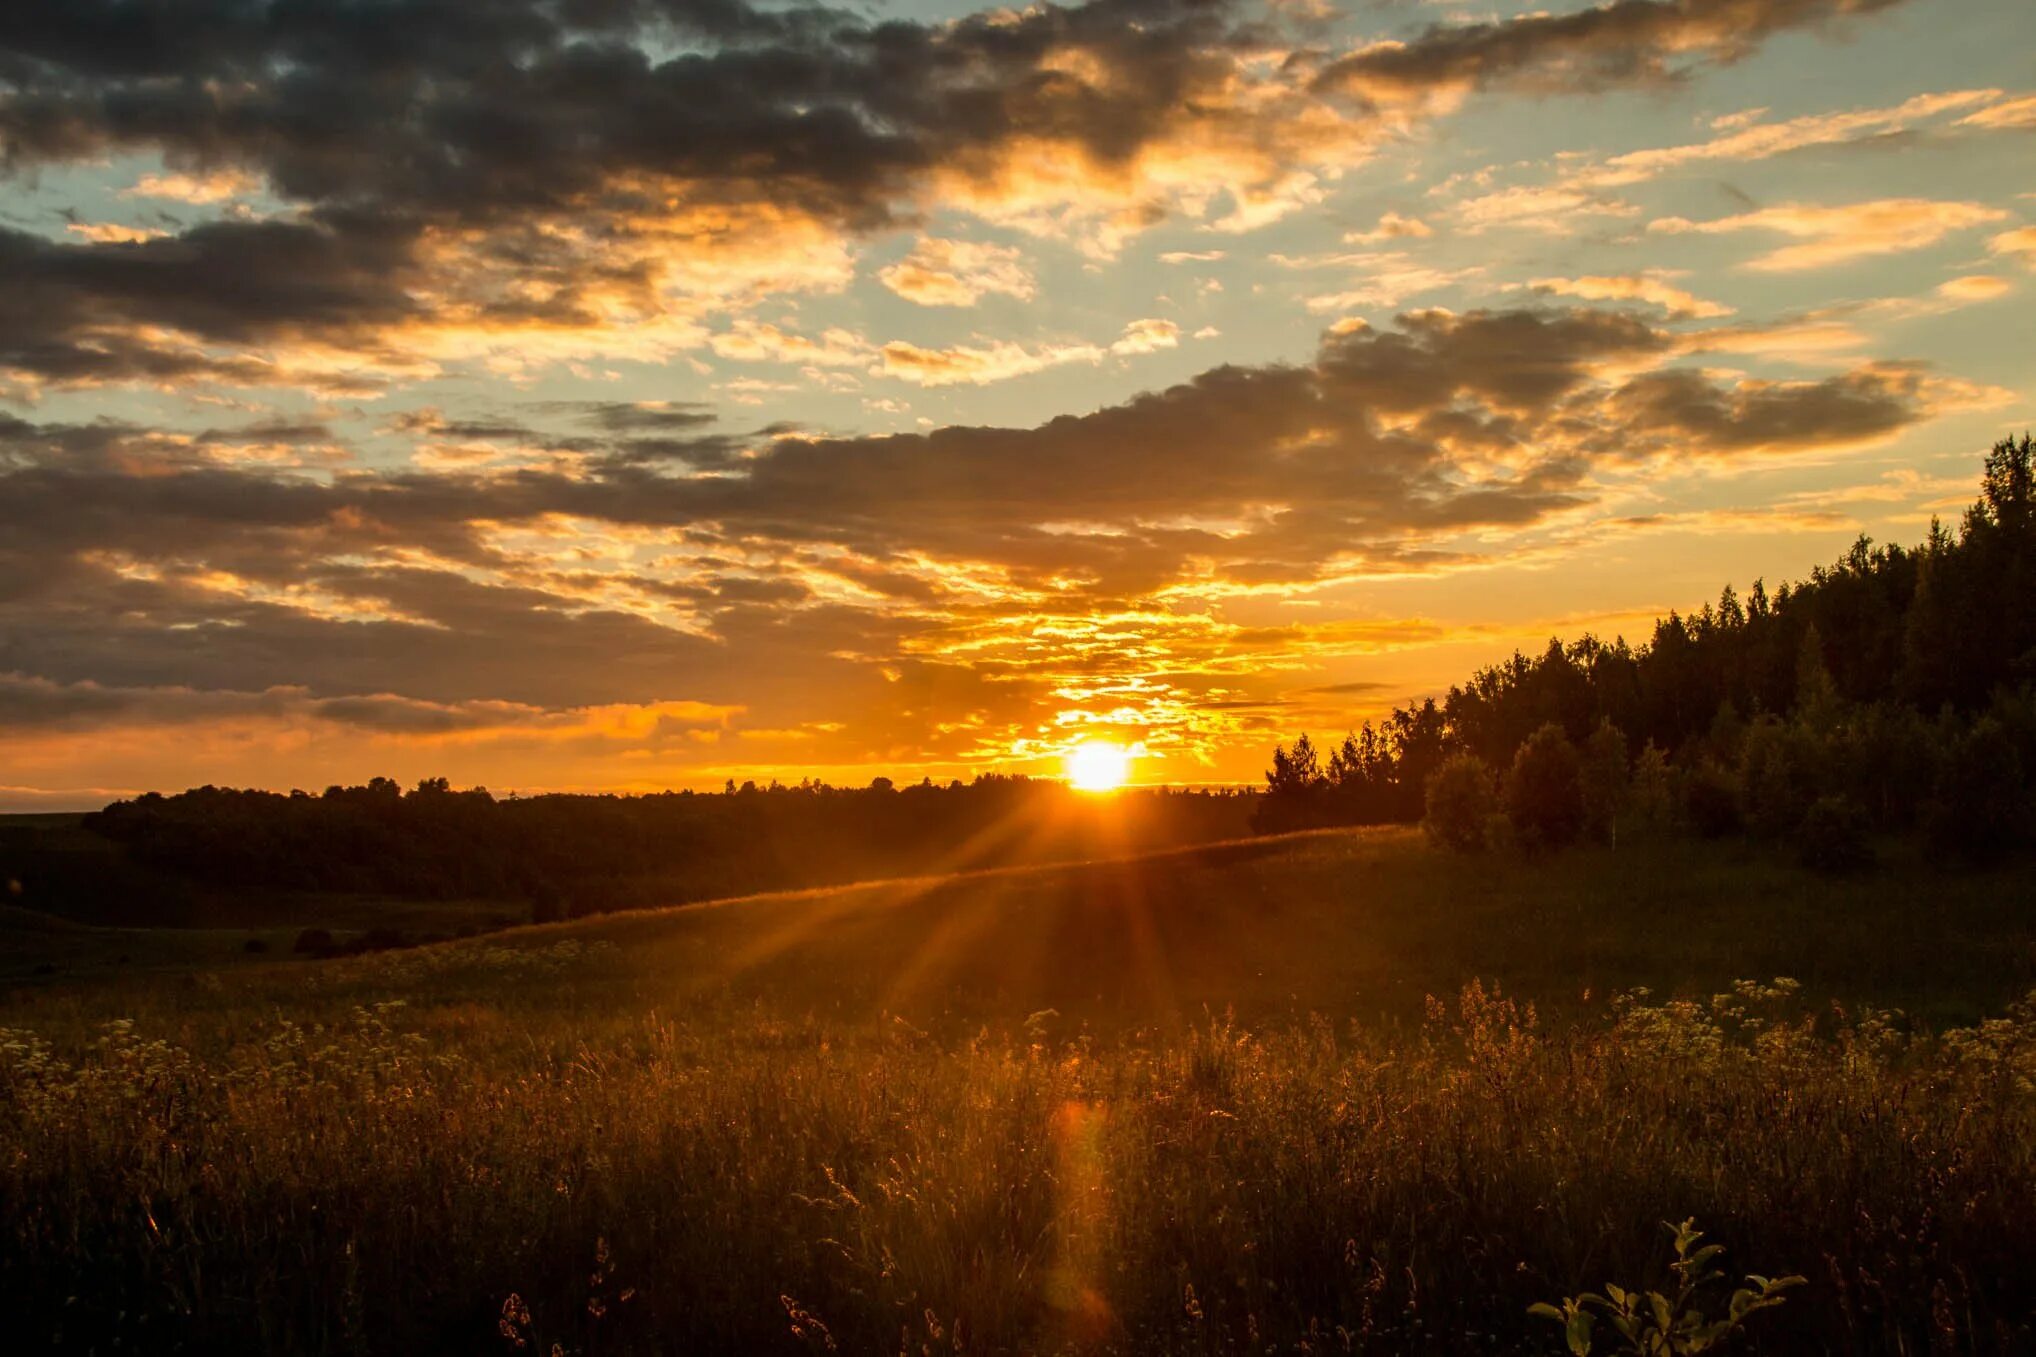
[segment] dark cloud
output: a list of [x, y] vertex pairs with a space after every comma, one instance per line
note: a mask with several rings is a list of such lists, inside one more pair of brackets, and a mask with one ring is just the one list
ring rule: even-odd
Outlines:
[[[0, 418], [0, 670], [45, 683], [217, 690], [301, 689], [306, 702], [384, 694], [441, 707], [492, 700], [547, 710], [682, 697], [765, 710], [880, 709], [897, 698], [881, 675], [960, 645], [985, 710], [1006, 710], [1043, 663], [1113, 668], [1194, 652], [1203, 643], [1033, 632], [1039, 615], [1164, 617], [1159, 590], [1296, 584], [1356, 565], [1375, 573], [1461, 564], [1464, 530], [1523, 530], [1592, 500], [1600, 474], [1624, 474], [1634, 461], [1811, 449], [1887, 434], [1923, 416], [1931, 379], [1917, 367], [1879, 363], [1816, 382], [1764, 383], [1669, 366], [1674, 340], [1628, 313], [1581, 308], [1409, 315], [1397, 327], [1329, 336], [1310, 364], [1220, 368], [1119, 405], [1022, 428], [961, 427], [877, 437], [727, 436], [748, 452], [711, 471], [638, 457], [635, 416], [540, 408], [587, 431], [573, 464], [497, 471], [320, 470], [211, 463], [194, 448], [325, 435], [322, 425], [259, 424], [184, 436], [105, 421], [78, 426]], [[461, 422], [428, 411], [407, 421], [420, 442], [465, 424], [477, 436], [542, 439], [515, 418]], [[596, 568], [580, 549], [607, 537], [635, 552], [619, 568]], [[101, 694], [29, 694], [85, 720]], [[428, 725], [453, 718], [405, 710], [386, 719]], [[366, 721], [376, 708], [344, 708], [321, 719]], [[576, 525], [562, 542], [544, 536], [561, 517]]]
[[[1270, 97], [1245, 70], [1281, 34], [1228, 0], [1106, 0], [989, 11], [949, 23], [875, 22], [822, 6], [763, 10], [732, 0], [79, 0], [9, 7], [0, 21], [0, 148], [14, 171], [123, 153], [158, 154], [179, 171], [251, 175], [291, 209], [271, 219], [206, 222], [161, 239], [60, 245], [20, 231], [0, 231], [0, 367], [31, 383], [289, 383], [363, 391], [444, 348], [446, 330], [473, 337], [584, 330], [670, 315], [675, 257], [725, 282], [717, 257], [810, 249], [810, 238], [770, 239], [796, 221], [839, 234], [918, 218], [937, 194], [992, 203], [1043, 157], [1076, 199], [1092, 187], [1119, 225], [1154, 222], [1169, 211], [1166, 189], [1138, 181], [1139, 158], [1176, 148], [1217, 168], [1201, 196], [1266, 191], [1325, 151], [1323, 126], [1356, 143], [1377, 131], [1365, 108], [1384, 91], [1526, 79], [1569, 85], [1656, 78], [1675, 61], [1738, 56], [1775, 32], [1879, 8], [1896, 0], [1624, 0], [1576, 13], [1440, 27], [1331, 62], [1297, 48]], [[336, 347], [367, 361], [343, 380], [291, 360], [290, 345]]]
[[1377, 44], [1327, 65], [1318, 77], [1318, 85], [1376, 97], [1395, 97], [1456, 85], [1480, 87], [1511, 83], [1551, 91], [1666, 82], [1703, 62], [1727, 63], [1743, 58], [1778, 31], [1817, 26], [1890, 7], [1902, 0], [1612, 0], [1608, 3], [1559, 14], [1539, 13], [1472, 23], [1433, 25], [1406, 42]]

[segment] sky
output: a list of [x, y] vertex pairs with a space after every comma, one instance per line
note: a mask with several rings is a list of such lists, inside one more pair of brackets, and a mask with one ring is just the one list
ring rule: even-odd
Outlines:
[[2036, 10], [2024, 0], [1627, 0], [1582, 4], [1148, 0], [976, 10], [929, 0], [844, 8], [693, 0], [65, 0], [0, 14], [0, 809], [64, 808], [201, 783], [314, 788], [381, 775], [523, 790], [719, 787], [724, 780], [1058, 774], [1069, 749], [1101, 739], [1129, 747], [1141, 783], [1254, 782], [1276, 740], [1341, 732], [1553, 635], [1646, 638], [1654, 616], [1830, 561], [1860, 534], [1909, 544], [1971, 500], [1986, 447], [2036, 421]]

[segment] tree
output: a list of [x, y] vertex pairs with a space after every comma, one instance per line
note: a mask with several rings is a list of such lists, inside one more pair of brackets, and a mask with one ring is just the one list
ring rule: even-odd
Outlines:
[[1968, 732], [1953, 745], [1942, 768], [1934, 798], [1923, 814], [1925, 838], [1933, 850], [1943, 855], [1980, 863], [1994, 861], [2028, 838], [2031, 817], [2030, 792], [2019, 754], [2003, 722], [1990, 714], [1976, 721]]
[[1505, 789], [1506, 814], [1522, 844], [1530, 848], [1557, 848], [1575, 841], [1586, 822], [1581, 760], [1561, 727], [1550, 721], [1536, 730], [1518, 748]]
[[1649, 833], [1662, 833], [1673, 827], [1676, 821], [1678, 802], [1675, 772], [1663, 751], [1650, 741], [1635, 760], [1629, 780], [1629, 819], [1634, 827]]
[[1748, 730], [1742, 746], [1739, 774], [1744, 822], [1757, 836], [1782, 837], [1792, 833], [1823, 786], [1819, 768], [1821, 747], [1813, 731], [1802, 723], [1785, 723], [1770, 717], [1754, 723]]
[[1426, 781], [1424, 829], [1434, 843], [1457, 852], [1476, 852], [1488, 844], [1488, 826], [1498, 807], [1494, 777], [1488, 765], [1474, 754], [1460, 753], [1445, 759]]
[[1581, 770], [1586, 832], [1598, 840], [1616, 845], [1619, 819], [1629, 796], [1629, 775], [1627, 742], [1624, 733], [1607, 718], [1603, 718], [1584, 744], [1581, 757]]
[[1303, 733], [1295, 742], [1290, 752], [1285, 746], [1276, 746], [1273, 759], [1273, 768], [1266, 773], [1269, 795], [1304, 795], [1316, 791], [1325, 783], [1318, 754], [1309, 734]]
[[1874, 858], [1865, 814], [1855, 802], [1844, 796], [1824, 796], [1810, 804], [1796, 833], [1797, 854], [1803, 865], [1814, 870], [1836, 873], [1857, 871], [1871, 865]]

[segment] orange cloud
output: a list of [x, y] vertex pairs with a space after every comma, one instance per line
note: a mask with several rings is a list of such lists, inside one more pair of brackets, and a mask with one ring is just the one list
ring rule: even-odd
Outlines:
[[1659, 274], [1642, 275], [1591, 275], [1575, 278], [1550, 277], [1534, 279], [1529, 286], [1541, 291], [1595, 301], [1643, 301], [1660, 307], [1677, 316], [1706, 319], [1731, 315], [1733, 308], [1705, 300], [1671, 283]]
[[1788, 204], [1701, 223], [1678, 217], [1655, 219], [1648, 229], [1663, 234], [1769, 231], [1799, 238], [1805, 243], [1780, 248], [1747, 262], [1743, 267], [1757, 271], [1778, 272], [1820, 268], [1871, 256], [1927, 248], [1953, 233], [2005, 218], [2006, 212], [1980, 203], [1902, 198], [1875, 200], [1840, 206]]
[[907, 257], [878, 271], [879, 281], [899, 295], [922, 306], [972, 306], [985, 294], [1000, 294], [1024, 300], [1033, 297], [1037, 287], [1018, 250], [1010, 247], [923, 236]]

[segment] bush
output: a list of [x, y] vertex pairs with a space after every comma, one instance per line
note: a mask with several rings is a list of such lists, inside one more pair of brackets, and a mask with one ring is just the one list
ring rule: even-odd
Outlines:
[[1523, 846], [1529, 849], [1561, 847], [1577, 840], [1584, 826], [1586, 811], [1581, 760], [1561, 728], [1552, 722], [1538, 729], [1518, 748], [1506, 788], [1506, 814]]
[[1426, 781], [1424, 829], [1433, 842], [1457, 852], [1477, 852], [1487, 845], [1487, 823], [1495, 814], [1498, 802], [1493, 774], [1489, 766], [1473, 754], [1461, 753], [1446, 759]]
[[1848, 797], [1824, 796], [1813, 802], [1806, 812], [1796, 832], [1796, 844], [1799, 858], [1803, 865], [1815, 870], [1838, 873], [1860, 870], [1872, 864], [1874, 856], [1868, 833], [1868, 819], [1861, 807]]
[[243, 945], [244, 952], [251, 954], [265, 954], [271, 949], [267, 940], [258, 936], [254, 936], [246, 939]]
[[1744, 824], [1753, 833], [1768, 837], [1784, 837], [1795, 831], [1820, 789], [1818, 740], [1806, 727], [1765, 719], [1754, 724], [1748, 731], [1741, 752], [1740, 779]]
[[1627, 818], [1635, 830], [1645, 834], [1664, 834], [1677, 824], [1679, 802], [1676, 772], [1661, 749], [1650, 741], [1635, 760], [1629, 781]]
[[2019, 757], [2004, 725], [1989, 715], [1975, 722], [1970, 730], [1954, 743], [1942, 768], [1933, 798], [1922, 814], [1926, 842], [1937, 855], [1981, 863], [1996, 861], [2024, 840], [2029, 831], [2030, 803]]
[[1700, 837], [1715, 839], [1735, 834], [1741, 829], [1740, 788], [1737, 779], [1724, 769], [1707, 761], [1687, 781], [1684, 802], [1685, 813], [1691, 826]]
[[293, 945], [292, 951], [299, 954], [328, 955], [336, 949], [335, 938], [330, 931], [322, 928], [306, 928], [299, 933]]

